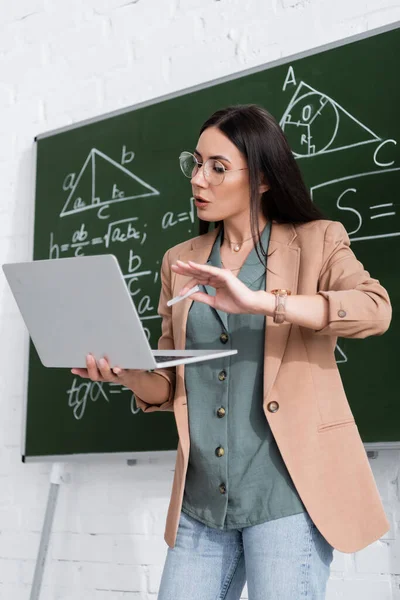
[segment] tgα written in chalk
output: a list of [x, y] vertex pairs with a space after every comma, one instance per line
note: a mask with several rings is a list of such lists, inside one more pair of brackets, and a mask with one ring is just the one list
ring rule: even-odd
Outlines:
[[78, 421], [83, 418], [86, 409], [88, 401], [96, 402], [100, 397], [109, 402], [109, 400], [103, 388], [105, 382], [84, 382], [77, 386], [77, 379], [74, 377], [71, 388], [67, 390], [68, 400], [68, 406], [72, 408], [74, 416]]
[[135, 397], [131, 390], [119, 384], [102, 382], [87, 381], [80, 383], [78, 379], [74, 377], [71, 387], [67, 392], [68, 398], [68, 406], [72, 409], [74, 417], [78, 420], [82, 419], [86, 411], [89, 400], [93, 403], [100, 399], [110, 402], [110, 401], [104, 388], [107, 384], [109, 386], [108, 393], [113, 394], [118, 394], [127, 391], [131, 394], [130, 412], [134, 415], [141, 411], [137, 406]]

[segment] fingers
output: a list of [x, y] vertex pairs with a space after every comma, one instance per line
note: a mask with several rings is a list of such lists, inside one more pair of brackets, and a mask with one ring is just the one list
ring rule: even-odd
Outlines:
[[[189, 286], [188, 289], [197, 283], [198, 283], [199, 279], [197, 276], [199, 272], [196, 273], [188, 264], [181, 261], [177, 261], [176, 264], [171, 264], [171, 269], [176, 273], [190, 277], [191, 276], [193, 278], [185, 287]], [[204, 274], [199, 274], [202, 275]]]
[[193, 277], [180, 291], [180, 295], [184, 295], [192, 287], [197, 283], [204, 284], [209, 284], [213, 285], [218, 282], [222, 283], [226, 281], [230, 274], [230, 273], [222, 269], [208, 265], [203, 265], [190, 261], [187, 263], [182, 262], [184, 261], [177, 260], [175, 264], [170, 267], [175, 271], [180, 274]]
[[[194, 278], [190, 280], [189, 281], [189, 282], [185, 284], [185, 286], [180, 289], [179, 294], [179, 295], [183, 296], [184, 295], [195, 286], [199, 283], [199, 280]], [[190, 297], [192, 299], [193, 297], [193, 293]]]
[[71, 372], [76, 375], [80, 376], [82, 378], [88, 378], [88, 374], [87, 369], [79, 368], [74, 368], [76, 369], [71, 369]]
[[194, 300], [194, 301], [198, 301], [206, 304], [213, 307], [215, 304], [215, 297], [205, 293], [202, 292], [198, 292], [191, 295], [190, 298]]
[[98, 368], [100, 373], [103, 380], [108, 381], [115, 381], [116, 377], [115, 375], [112, 371], [107, 360], [105, 358], [101, 358], [98, 362]]
[[182, 271], [193, 274], [198, 275], [211, 276], [209, 275], [223, 276], [224, 271], [220, 268], [209, 265], [200, 264], [192, 261], [185, 262], [178, 260], [176, 262], [176, 266], [180, 268]]
[[118, 367], [111, 369], [106, 358], [101, 358], [97, 363], [93, 356], [89, 354], [86, 358], [86, 369], [71, 369], [72, 373], [83, 378], [89, 378], [93, 381], [99, 381], [116, 382], [123, 371]]
[[86, 358], [86, 364], [88, 373], [88, 377], [94, 381], [98, 381], [101, 380], [101, 373], [99, 372], [95, 358], [91, 355], [89, 354]]

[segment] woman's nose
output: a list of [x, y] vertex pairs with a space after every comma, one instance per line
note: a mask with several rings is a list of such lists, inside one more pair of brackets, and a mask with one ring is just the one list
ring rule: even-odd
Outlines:
[[202, 187], [207, 187], [208, 183], [204, 176], [204, 169], [202, 164], [197, 170], [196, 174], [191, 178], [191, 184], [194, 185]]

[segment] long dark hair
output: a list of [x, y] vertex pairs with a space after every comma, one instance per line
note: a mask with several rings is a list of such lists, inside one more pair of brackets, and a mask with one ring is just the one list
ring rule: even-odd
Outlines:
[[[312, 201], [299, 168], [281, 128], [272, 115], [262, 107], [252, 104], [231, 106], [217, 111], [201, 126], [200, 134], [209, 127], [217, 127], [239, 150], [245, 157], [248, 165], [250, 184], [250, 214], [251, 230], [255, 246], [259, 238], [258, 223], [260, 177], [270, 185], [269, 190], [263, 193], [261, 200], [262, 211], [266, 219], [280, 223], [303, 223], [326, 218]], [[199, 220], [199, 235], [207, 233], [210, 222]], [[261, 253], [266, 256], [262, 248]]]

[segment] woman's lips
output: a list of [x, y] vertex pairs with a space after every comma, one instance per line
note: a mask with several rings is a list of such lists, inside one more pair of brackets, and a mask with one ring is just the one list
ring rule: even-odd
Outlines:
[[200, 198], [195, 198], [195, 206], [199, 208], [204, 208], [209, 202], [204, 200]]

